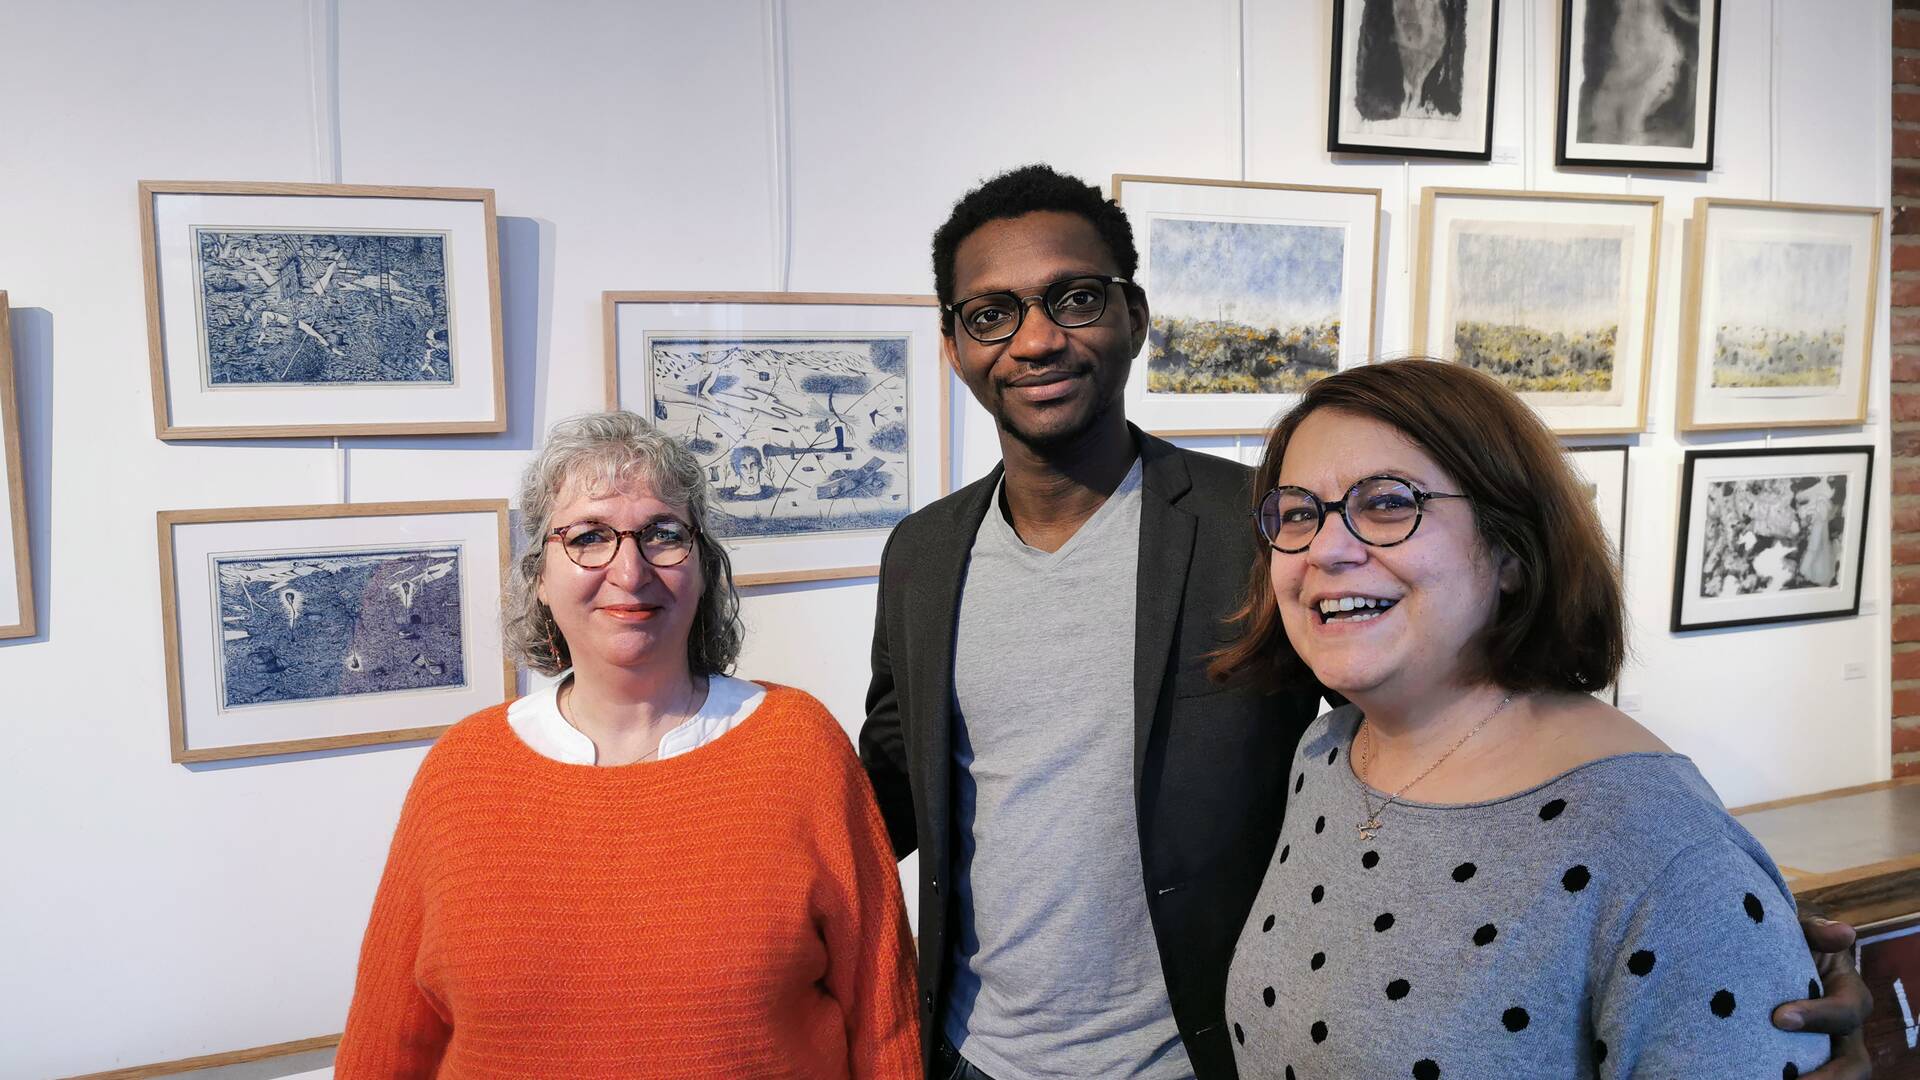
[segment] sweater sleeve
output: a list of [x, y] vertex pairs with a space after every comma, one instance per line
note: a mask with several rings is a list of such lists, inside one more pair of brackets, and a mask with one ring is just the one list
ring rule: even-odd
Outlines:
[[451, 1026], [434, 1001], [420, 988], [414, 973], [423, 931], [424, 912], [421, 855], [424, 847], [426, 790], [431, 758], [417, 776], [407, 796], [374, 903], [360, 954], [355, 991], [333, 1070], [338, 1080], [433, 1077], [451, 1034]]
[[846, 1021], [851, 1076], [857, 1080], [919, 1077], [921, 1068], [912, 948], [892, 846], [867, 779], [844, 736], [830, 715], [824, 719], [832, 745], [830, 777], [822, 777], [815, 835], [820, 869], [815, 908], [827, 949], [826, 990], [840, 1006]]
[[1796, 1077], [1826, 1062], [1829, 1045], [1826, 1036], [1778, 1030], [1771, 1023], [1771, 1010], [1784, 1002], [1817, 995], [1816, 971], [1797, 922], [1794, 902], [1761, 853], [1728, 836], [1718, 836], [1684, 849], [1658, 874], [1626, 917], [1615, 955], [1596, 963], [1600, 973], [1594, 1000], [1595, 1053], [1601, 1077]]

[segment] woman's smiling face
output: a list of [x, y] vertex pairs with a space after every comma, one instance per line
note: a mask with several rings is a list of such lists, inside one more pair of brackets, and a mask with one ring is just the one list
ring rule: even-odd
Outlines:
[[[1323, 685], [1357, 701], [1408, 701], [1421, 692], [1470, 680], [1479, 666], [1477, 638], [1492, 619], [1499, 597], [1498, 571], [1465, 498], [1428, 501], [1416, 530], [1405, 542], [1389, 547], [1370, 546], [1357, 539], [1336, 514], [1330, 514], [1306, 550], [1292, 554], [1271, 552], [1270, 581], [1280, 618], [1293, 648]], [[1309, 489], [1325, 504], [1341, 500], [1356, 481], [1381, 474], [1402, 478], [1421, 491], [1458, 493], [1454, 480], [1397, 428], [1359, 413], [1324, 407], [1301, 422], [1287, 444], [1278, 483]]]

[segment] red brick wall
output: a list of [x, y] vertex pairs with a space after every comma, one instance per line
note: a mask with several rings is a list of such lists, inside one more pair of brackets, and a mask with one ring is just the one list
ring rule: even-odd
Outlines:
[[1893, 0], [1892, 186], [1894, 209], [1891, 254], [1891, 399], [1894, 508], [1892, 520], [1893, 642], [1893, 767], [1895, 776], [1920, 776], [1920, 0]]

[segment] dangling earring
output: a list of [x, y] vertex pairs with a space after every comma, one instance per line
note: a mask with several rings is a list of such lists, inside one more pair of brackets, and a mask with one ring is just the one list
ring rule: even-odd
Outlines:
[[546, 634], [552, 665], [557, 669], [564, 667], [554, 634], [555, 623], [550, 614], [544, 618]]

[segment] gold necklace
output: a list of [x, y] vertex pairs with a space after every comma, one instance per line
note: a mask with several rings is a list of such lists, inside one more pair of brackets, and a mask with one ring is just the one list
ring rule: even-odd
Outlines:
[[[692, 702], [697, 689], [696, 681], [690, 676], [687, 693], [682, 698], [679, 711], [680, 715], [675, 719], [673, 725], [667, 728], [668, 732], [693, 717]], [[624, 764], [638, 764], [656, 756], [661, 749], [662, 737], [656, 737], [654, 749]], [[567, 704], [571, 704], [574, 689], [573, 680], [569, 679], [556, 696], [556, 707], [561, 707], [560, 695], [564, 694]], [[658, 729], [662, 722], [656, 720], [649, 727]]]
[[1396, 804], [1407, 791], [1424, 779], [1449, 758], [1513, 701], [1514, 694], [1510, 691], [1488, 714], [1421, 773], [1387, 798], [1378, 807], [1374, 807], [1362, 773], [1371, 762], [1373, 755], [1373, 742], [1370, 732], [1365, 730], [1365, 718], [1361, 722], [1361, 734], [1367, 735], [1367, 751], [1365, 759], [1357, 762], [1354, 778], [1367, 812], [1366, 820], [1356, 825], [1363, 841], [1371, 841], [1382, 827], [1379, 815], [1392, 805]]

